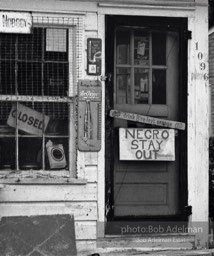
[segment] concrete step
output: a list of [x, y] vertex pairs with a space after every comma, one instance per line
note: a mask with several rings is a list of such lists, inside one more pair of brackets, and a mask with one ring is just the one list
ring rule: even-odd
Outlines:
[[129, 248], [123, 249], [125, 248], [116, 248], [118, 249], [112, 248], [105, 248], [107, 249], [101, 248], [103, 249], [97, 249], [96, 251], [92, 252], [86, 252], [78, 253], [78, 256], [214, 256], [214, 249], [194, 250], [166, 250], [148, 251], [144, 251], [146, 250], [140, 248], [136, 249]]

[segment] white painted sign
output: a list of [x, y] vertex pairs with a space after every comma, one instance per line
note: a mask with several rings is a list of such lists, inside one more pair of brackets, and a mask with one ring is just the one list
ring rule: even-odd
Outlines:
[[110, 112], [110, 116], [112, 117], [119, 118], [127, 120], [134, 121], [141, 123], [143, 123], [165, 127], [176, 129], [185, 130], [185, 123], [168, 120], [161, 119], [148, 116], [141, 115], [133, 113], [124, 112], [116, 110], [111, 110]]
[[31, 33], [32, 23], [32, 16], [30, 13], [22, 12], [7, 12], [1, 11], [0, 14], [0, 32], [9, 33], [27, 33], [27, 34]]
[[[20, 104], [18, 104], [18, 110], [17, 121], [18, 129], [28, 133], [31, 134], [42, 136], [43, 128], [43, 122], [44, 124], [44, 132], [48, 124], [50, 118], [49, 117], [44, 115], [44, 122], [43, 119], [43, 114], [25, 106]], [[7, 124], [12, 127], [16, 128], [16, 114], [17, 112], [15, 104], [12, 108], [7, 121]]]
[[175, 161], [175, 129], [157, 129], [135, 128], [119, 128], [119, 138], [120, 156], [120, 160], [141, 160], [146, 161], [144, 160], [155, 161]]

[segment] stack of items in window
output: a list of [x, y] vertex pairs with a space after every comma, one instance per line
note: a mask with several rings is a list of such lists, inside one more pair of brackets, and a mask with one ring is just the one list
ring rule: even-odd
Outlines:
[[60, 102], [58, 99], [62, 96], [66, 98], [68, 91], [68, 72], [68, 30], [60, 28], [41, 28], [33, 28], [31, 34], [0, 34], [0, 95], [4, 96], [0, 102], [0, 170], [9, 169], [11, 170], [68, 169], [68, 148], [69, 124], [68, 115], [70, 107], [69, 102]]

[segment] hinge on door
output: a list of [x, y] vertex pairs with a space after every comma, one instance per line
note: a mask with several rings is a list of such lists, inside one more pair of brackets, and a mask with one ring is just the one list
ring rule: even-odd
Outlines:
[[107, 74], [105, 75], [107, 76], [101, 76], [101, 81], [111, 82], [112, 76], [112, 75], [113, 74], [109, 73]]
[[184, 207], [184, 212], [186, 216], [190, 216], [192, 213], [192, 206], [187, 205], [187, 206]]
[[192, 39], [192, 31], [188, 30], [184, 30], [184, 38], [188, 40], [191, 39]]

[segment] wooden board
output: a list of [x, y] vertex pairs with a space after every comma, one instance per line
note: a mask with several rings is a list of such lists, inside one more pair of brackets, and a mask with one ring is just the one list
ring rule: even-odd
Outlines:
[[160, 126], [162, 127], [175, 128], [173, 129], [185, 130], [185, 123], [173, 121], [156, 118], [148, 116], [141, 115], [133, 113], [124, 112], [116, 110], [111, 110], [110, 112], [110, 116], [116, 118], [118, 118], [136, 122], [143, 123]]
[[74, 185], [70, 186], [64, 185], [55, 186], [49, 185], [44, 185], [40, 186], [36, 185], [18, 185], [20, 186], [14, 185], [6, 185], [5, 188], [1, 189], [0, 197], [0, 201], [5, 202], [14, 202], [14, 201], [18, 202], [47, 201], [45, 202], [56, 201], [97, 201], [97, 185], [94, 183], [84, 185]]
[[66, 201], [64, 202], [63, 201], [59, 202], [6, 202], [0, 203], [0, 217], [7, 216], [20, 216], [29, 215], [27, 216], [36, 215], [41, 215], [64, 214], [68, 214], [72, 213], [75, 217], [76, 222], [77, 221], [96, 221], [97, 219], [97, 203], [95, 202], [89, 202], [85, 201], [79, 202], [72, 202]]

